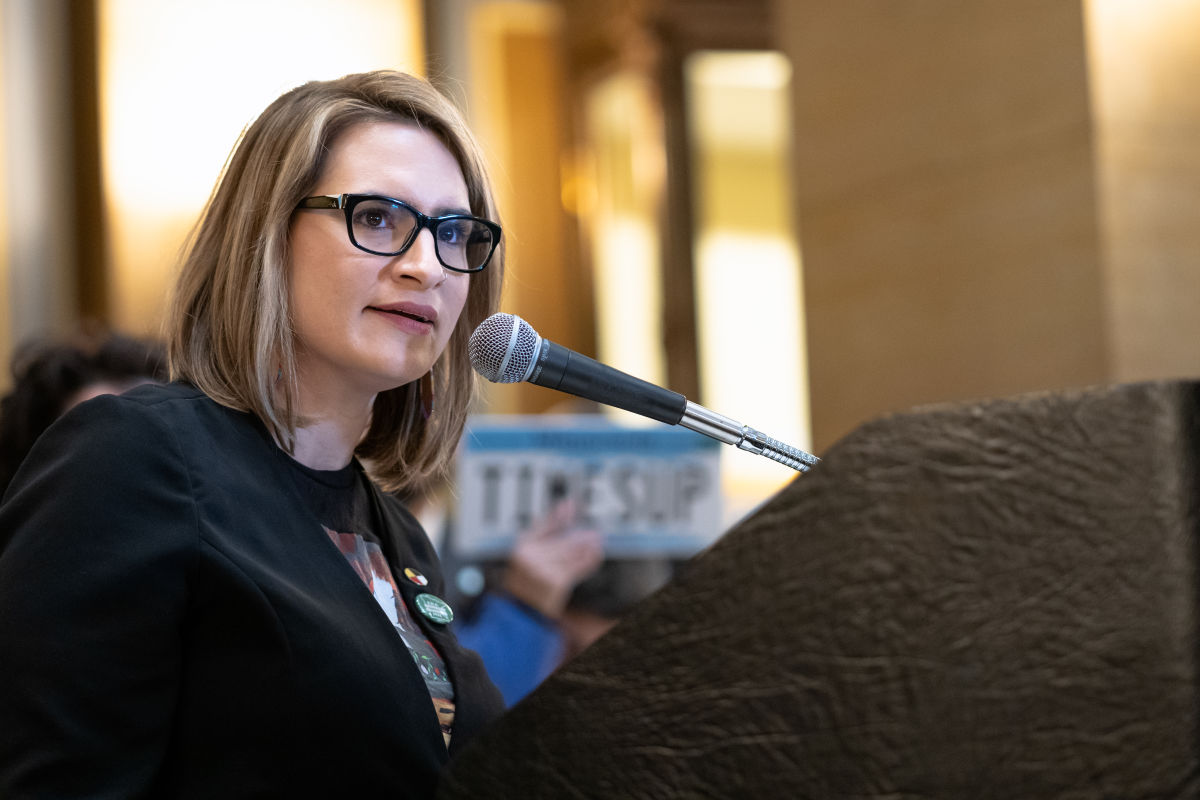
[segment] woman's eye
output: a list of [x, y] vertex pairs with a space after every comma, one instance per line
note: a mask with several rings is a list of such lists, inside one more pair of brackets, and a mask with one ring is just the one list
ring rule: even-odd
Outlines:
[[446, 244], [460, 246], [464, 244], [468, 236], [470, 223], [466, 221], [448, 221], [441, 224], [439, 228], [439, 237], [442, 242]]
[[358, 209], [354, 215], [354, 222], [356, 226], [375, 229], [389, 227], [393, 227], [393, 217], [391, 213], [388, 209], [377, 207]]

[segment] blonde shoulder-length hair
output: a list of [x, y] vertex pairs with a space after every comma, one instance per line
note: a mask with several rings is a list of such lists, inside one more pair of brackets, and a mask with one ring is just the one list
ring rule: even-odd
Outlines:
[[[297, 372], [289, 293], [289, 230], [294, 210], [315, 184], [334, 139], [350, 127], [367, 122], [394, 121], [417, 125], [435, 134], [456, 158], [467, 185], [471, 214], [500, 222], [480, 147], [456, 107], [425, 80], [397, 71], [377, 71], [301, 85], [278, 98], [245, 130], [201, 216], [185, 250], [168, 317], [166, 334], [171, 378], [190, 382], [223, 406], [256, 414], [286, 451], [294, 450], [296, 429], [305, 423], [296, 412]], [[484, 271], [471, 275], [465, 307], [445, 349], [432, 370], [435, 407], [427, 420], [421, 410], [419, 380], [382, 393], [376, 398], [370, 424], [356, 450], [376, 481], [387, 491], [416, 491], [445, 474], [463, 429], [476, 380], [468, 358], [468, 338], [475, 327], [498, 308], [504, 268], [503, 242]]]

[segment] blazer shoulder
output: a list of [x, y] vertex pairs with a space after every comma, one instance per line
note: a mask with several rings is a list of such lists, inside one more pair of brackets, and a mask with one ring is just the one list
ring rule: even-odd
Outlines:
[[[119, 396], [100, 396], [82, 405], [96, 404], [98, 413], [103, 414], [146, 418], [166, 426], [174, 436], [184, 439], [199, 437], [213, 447], [229, 446], [240, 439], [246, 445], [264, 445], [270, 443], [270, 437], [262, 423], [251, 413], [222, 406], [198, 389], [188, 384], [176, 382], [167, 384], [146, 384], [135, 388]], [[101, 411], [103, 403], [111, 407]]]

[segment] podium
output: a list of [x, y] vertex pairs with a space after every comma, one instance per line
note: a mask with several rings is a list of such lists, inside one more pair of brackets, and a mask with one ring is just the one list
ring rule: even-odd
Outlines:
[[1197, 691], [1197, 443], [1197, 384], [1161, 381], [926, 408], [869, 422], [828, 450], [822, 462], [685, 565], [676, 578], [489, 728], [451, 763], [440, 789], [439, 798], [1179, 798], [1200, 796], [1200, 708]]

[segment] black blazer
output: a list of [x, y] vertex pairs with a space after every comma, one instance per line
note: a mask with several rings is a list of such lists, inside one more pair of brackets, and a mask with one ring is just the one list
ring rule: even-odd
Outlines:
[[[141, 387], [124, 396], [97, 398], [69, 412], [42, 437], [8, 489], [0, 514], [0, 797], [121, 797], [236, 798], [243, 797], [431, 796], [447, 754], [426, 685], [391, 622], [299, 497], [285, 458], [256, 417], [221, 407], [193, 388], [178, 385]], [[430, 579], [427, 588], [397, 579], [403, 597], [445, 660], [456, 691], [456, 716], [449, 754], [455, 753], [503, 707], [476, 654], [461, 648], [450, 630], [421, 618], [412, 599], [421, 590], [442, 596], [443, 580], [434, 550], [415, 520], [395, 499], [374, 490], [385, 547], [396, 575], [410, 566]]]

